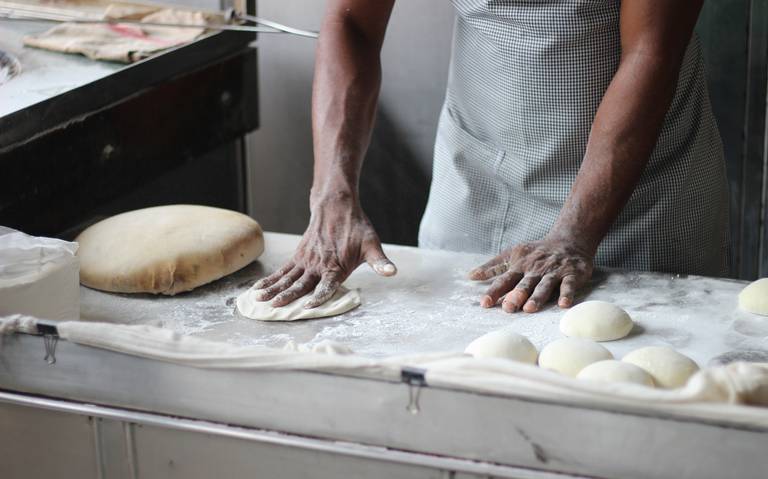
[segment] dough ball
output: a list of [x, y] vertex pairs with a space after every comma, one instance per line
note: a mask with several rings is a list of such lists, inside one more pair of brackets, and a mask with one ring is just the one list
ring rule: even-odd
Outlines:
[[279, 307], [273, 307], [270, 301], [260, 301], [256, 299], [256, 289], [252, 288], [239, 295], [236, 301], [237, 310], [244, 316], [253, 319], [264, 321], [290, 321], [321, 318], [339, 315], [347, 312], [361, 305], [361, 299], [357, 290], [349, 290], [342, 286], [326, 302], [314, 308], [308, 309], [304, 307], [307, 297], [301, 297], [286, 305]]
[[654, 387], [654, 383], [652, 377], [643, 369], [631, 363], [610, 359], [612, 360], [604, 360], [593, 363], [587, 366], [578, 373], [577, 378], [582, 379], [604, 382], [612, 382], [631, 383]]
[[538, 353], [537, 349], [526, 337], [509, 330], [497, 330], [481, 336], [470, 343], [464, 352], [478, 358], [502, 358], [536, 365]]
[[567, 336], [591, 339], [595, 341], [609, 341], [623, 338], [629, 334], [634, 324], [628, 313], [617, 306], [603, 301], [587, 301], [570, 308], [563, 316], [560, 322], [560, 331]]
[[540, 367], [553, 370], [569, 376], [576, 377], [581, 370], [587, 366], [593, 363], [604, 360], [613, 359], [613, 354], [604, 347], [596, 342], [588, 339], [580, 338], [564, 338], [552, 342], [543, 348], [540, 354], [538, 363]]
[[684, 386], [689, 378], [700, 369], [693, 360], [669, 347], [657, 346], [651, 346], [634, 350], [628, 354], [621, 360], [637, 366], [649, 373], [658, 387], [667, 388], [676, 388]]
[[762, 278], [747, 285], [740, 293], [738, 297], [740, 308], [751, 313], [768, 316], [768, 278]]
[[244, 214], [223, 209], [191, 205], [170, 205], [137, 210], [110, 217], [87, 228], [75, 239], [79, 244], [80, 280], [83, 285], [105, 291], [125, 293], [150, 293], [172, 295], [193, 289], [239, 270], [259, 257], [264, 249], [263, 233], [258, 223]]

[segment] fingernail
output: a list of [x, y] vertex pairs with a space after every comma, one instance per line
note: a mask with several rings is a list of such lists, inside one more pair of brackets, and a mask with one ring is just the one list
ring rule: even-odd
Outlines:
[[258, 302], [259, 301], [264, 301], [266, 300], [267, 292], [264, 290], [257, 290], [254, 294], [254, 295]]
[[383, 262], [385, 263], [378, 263], [374, 266], [375, 270], [379, 273], [386, 274], [392, 275], [391, 274], [395, 273], [396, 269], [394, 265], [393, 264], [388, 262]]
[[524, 311], [529, 312], [534, 312], [538, 310], [538, 306], [536, 302], [530, 300], [525, 303], [524, 307]]
[[490, 308], [493, 304], [492, 298], [488, 295], [484, 295], [486, 296], [481, 297], [480, 302], [481, 307], [486, 308]]

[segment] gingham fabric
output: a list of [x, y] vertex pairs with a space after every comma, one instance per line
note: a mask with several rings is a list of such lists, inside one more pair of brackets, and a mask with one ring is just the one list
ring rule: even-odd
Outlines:
[[[542, 239], [554, 222], [568, 194], [584, 156], [592, 122], [604, 94], [617, 69], [620, 57], [619, 0], [454, 0], [458, 12], [447, 91], [436, 138], [432, 185], [418, 240], [422, 247], [494, 254], [517, 243]], [[596, 260], [598, 265], [631, 269], [714, 275], [724, 275], [727, 265], [727, 184], [721, 141], [710, 106], [700, 45], [694, 36], [685, 54], [674, 99], [647, 167], [633, 195], [599, 248]]]

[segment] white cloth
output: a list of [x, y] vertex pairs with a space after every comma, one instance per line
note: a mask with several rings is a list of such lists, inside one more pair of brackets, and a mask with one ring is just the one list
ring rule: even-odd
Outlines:
[[[426, 382], [432, 386], [512, 397], [523, 397], [578, 405], [601, 406], [618, 411], [651, 411], [682, 414], [701, 418], [729, 420], [768, 425], [768, 363], [735, 363], [702, 370], [693, 377], [684, 388], [673, 390], [654, 389], [632, 384], [592, 382], [568, 377], [527, 364], [492, 358], [473, 358], [460, 353], [435, 353], [387, 358], [382, 360], [356, 356], [339, 344], [327, 343], [310, 348], [290, 344], [283, 350], [261, 347], [244, 347], [187, 336], [157, 327], [78, 322], [62, 322], [57, 325], [60, 337], [76, 343], [136, 356], [188, 366], [211, 369], [324, 371], [397, 380], [404, 366], [426, 369]], [[34, 319], [15, 316], [0, 319], [0, 333], [33, 332]]]
[[34, 334], [37, 332], [37, 320], [32, 317], [19, 314], [4, 317], [0, 317], [0, 335], [11, 334], [19, 332], [21, 333]]
[[23, 314], [53, 320], [77, 320], [80, 314], [79, 263], [76, 253], [78, 244], [51, 238], [30, 236], [10, 228], [0, 227], [0, 315]]

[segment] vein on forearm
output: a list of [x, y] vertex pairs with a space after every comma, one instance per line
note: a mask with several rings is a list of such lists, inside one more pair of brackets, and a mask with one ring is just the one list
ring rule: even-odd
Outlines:
[[374, 121], [381, 80], [381, 67], [379, 58], [380, 44], [367, 38], [349, 22], [341, 19], [327, 21], [319, 41], [313, 87], [313, 99], [312, 118], [315, 160], [313, 190], [312, 195], [322, 197], [329, 195], [340, 194], [357, 197], [357, 187], [364, 154], [368, 146]]

